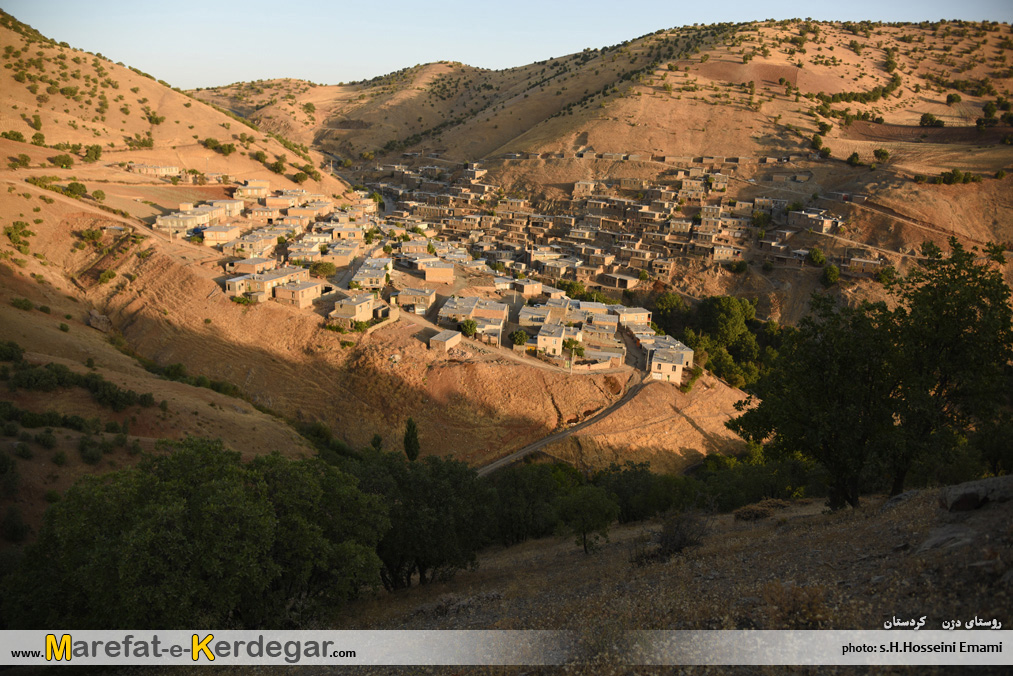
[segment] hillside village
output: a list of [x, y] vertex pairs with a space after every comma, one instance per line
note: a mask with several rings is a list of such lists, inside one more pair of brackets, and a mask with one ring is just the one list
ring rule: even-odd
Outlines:
[[[269, 300], [326, 314], [326, 325], [334, 331], [372, 331], [399, 318], [403, 310], [442, 329], [430, 346], [447, 351], [461, 342], [461, 332], [488, 345], [513, 349], [579, 372], [615, 368], [628, 363], [645, 369], [655, 379], [682, 384], [693, 368], [693, 351], [682, 343], [655, 330], [649, 310], [621, 305], [612, 297], [656, 281], [672, 283], [686, 262], [727, 266], [738, 272], [751, 264], [801, 270], [810, 258], [812, 236], [831, 235], [845, 222], [829, 211], [777, 198], [738, 199], [732, 177], [744, 166], [769, 168], [767, 181], [805, 183], [809, 174], [797, 165], [814, 157], [651, 157], [667, 167], [659, 183], [638, 179], [579, 181], [573, 185], [572, 198], [556, 215], [536, 213], [527, 198], [506, 196], [481, 163], [454, 164], [405, 152], [405, 164], [376, 166], [370, 188], [354, 191], [351, 204], [337, 207], [331, 198], [301, 189], [271, 190], [269, 180], [247, 180], [233, 189], [233, 198], [200, 205], [180, 204], [178, 211], [155, 218], [154, 229], [218, 249], [225, 255], [223, 288], [236, 303], [251, 304]], [[867, 277], [886, 266], [885, 258], [861, 253], [827, 260], [845, 274]], [[645, 160], [638, 155], [599, 154], [587, 149], [574, 157], [622, 162]], [[864, 195], [836, 193], [826, 197], [843, 202], [862, 202]], [[145, 172], [168, 179], [171, 168], [148, 167]], [[575, 298], [586, 290], [599, 291], [594, 300]], [[511, 153], [504, 161], [537, 159]], [[457, 294], [467, 284], [473, 295]], [[754, 188], [755, 179], [737, 181]]]

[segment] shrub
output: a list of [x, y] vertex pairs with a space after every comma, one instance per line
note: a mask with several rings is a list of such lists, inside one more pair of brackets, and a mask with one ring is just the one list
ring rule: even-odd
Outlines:
[[60, 323], [59, 326], [59, 330], [63, 332], [69, 332], [70, 328], [68, 324], [64, 323]]
[[665, 516], [659, 536], [659, 544], [658, 555], [662, 560], [666, 560], [672, 556], [680, 553], [688, 547], [699, 545], [707, 533], [707, 523], [704, 517], [696, 512], [673, 512]]
[[42, 432], [36, 435], [34, 439], [35, 442], [44, 449], [51, 450], [56, 447], [57, 441], [56, 437], [51, 428], [47, 428]]
[[62, 496], [58, 491], [54, 490], [48, 490], [45, 495], [45, 499], [47, 503], [52, 504], [59, 502]]
[[49, 161], [54, 165], [65, 169], [73, 166], [73, 158], [67, 154], [62, 154], [49, 158]]
[[14, 455], [25, 460], [30, 460], [35, 456], [31, 448], [27, 443], [22, 442], [17, 444], [14, 449]]
[[82, 436], [79, 441], [78, 449], [81, 457], [84, 462], [90, 465], [96, 465], [102, 460], [102, 450], [99, 445], [92, 437], [86, 436]]
[[839, 280], [840, 276], [839, 269], [834, 265], [828, 265], [823, 270], [821, 281], [825, 287], [831, 286]]
[[733, 512], [735, 520], [742, 521], [757, 521], [771, 516], [773, 512], [769, 508], [760, 506], [759, 504], [754, 504], [741, 507]]
[[64, 451], [59, 451], [52, 456], [52, 462], [56, 465], [61, 467], [65, 465], [67, 461], [66, 455]]
[[103, 284], [107, 283], [113, 279], [116, 275], [115, 271], [109, 270], [104, 270], [100, 275], [98, 279], [99, 283]]
[[11, 303], [15, 308], [27, 311], [30, 311], [34, 309], [34, 304], [29, 300], [25, 298], [12, 298]]

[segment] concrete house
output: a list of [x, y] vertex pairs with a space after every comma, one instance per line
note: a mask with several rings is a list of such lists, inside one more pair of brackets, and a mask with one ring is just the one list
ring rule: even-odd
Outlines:
[[430, 338], [429, 349], [436, 349], [445, 352], [459, 344], [462, 339], [462, 335], [459, 331], [445, 330]]
[[203, 232], [204, 244], [208, 246], [220, 246], [232, 241], [239, 237], [241, 230], [238, 226], [224, 225], [206, 227]]
[[318, 298], [322, 295], [325, 284], [315, 281], [302, 281], [298, 282], [290, 282], [274, 287], [274, 297], [277, 302], [297, 307], [301, 309], [311, 307], [314, 299]]
[[661, 336], [648, 348], [648, 368], [652, 379], [681, 384], [684, 370], [693, 368], [693, 351], [682, 343], [668, 336]]
[[575, 327], [569, 327], [558, 324], [548, 324], [542, 326], [536, 337], [536, 342], [537, 350], [553, 356], [561, 356], [564, 350], [563, 345], [565, 341], [571, 339], [581, 341], [582, 337], [581, 330]]
[[409, 312], [417, 314], [425, 314], [434, 303], [436, 299], [436, 291], [431, 289], [405, 288], [391, 296], [392, 300], [400, 307]]

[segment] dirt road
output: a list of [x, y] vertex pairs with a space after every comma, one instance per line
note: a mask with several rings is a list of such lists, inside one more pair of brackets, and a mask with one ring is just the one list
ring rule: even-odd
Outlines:
[[485, 476], [517, 462], [526, 456], [550, 444], [561, 440], [607, 417], [632, 400], [647, 384], [644, 380], [630, 387], [624, 396], [595, 415], [581, 422], [547, 436], [511, 454], [485, 465], [477, 470], [478, 476]]

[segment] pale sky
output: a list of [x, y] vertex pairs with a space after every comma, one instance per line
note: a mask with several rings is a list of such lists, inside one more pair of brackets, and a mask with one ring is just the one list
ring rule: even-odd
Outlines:
[[169, 0], [156, 3], [149, 0], [0, 0], [1, 8], [51, 38], [137, 68], [182, 89], [207, 87], [248, 80], [292, 77], [327, 84], [370, 78], [406, 67], [441, 60], [458, 61], [481, 68], [502, 69], [629, 40], [660, 29], [692, 24], [809, 17], [822, 20], [914, 21], [948, 19], [1012, 21], [1013, 3], [1009, 0], [917, 0], [848, 0], [836, 3], [774, 0], [709, 2], [614, 0], [557, 1], [553, 0], [513, 0], [506, 2], [427, 0], [348, 3], [342, 0], [201, 0]]

